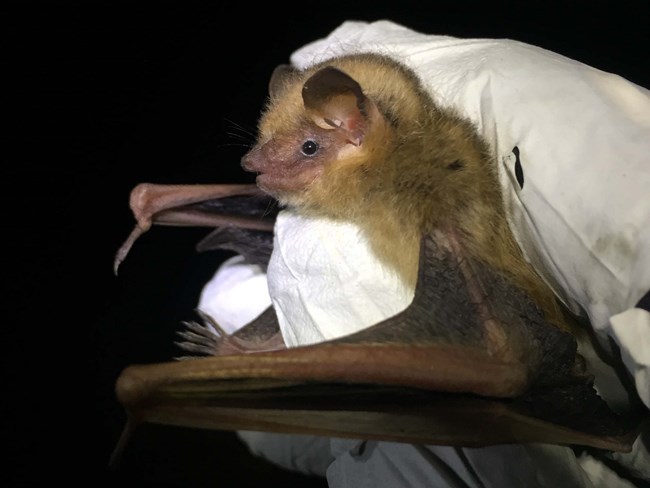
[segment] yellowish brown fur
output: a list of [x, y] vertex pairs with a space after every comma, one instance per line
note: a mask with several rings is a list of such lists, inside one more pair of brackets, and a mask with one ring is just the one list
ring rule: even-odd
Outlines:
[[[322, 175], [303, 191], [281, 195], [281, 201], [308, 214], [323, 215], [355, 222], [367, 235], [378, 258], [394, 268], [408, 282], [414, 285], [417, 275], [420, 236], [437, 228], [457, 228], [471, 256], [499, 270], [514, 283], [524, 289], [541, 308], [550, 322], [563, 328], [563, 313], [553, 293], [524, 259], [507, 223], [496, 172], [496, 163], [487, 146], [470, 123], [452, 112], [439, 108], [421, 87], [414, 74], [394, 61], [378, 55], [366, 54], [333, 59], [313, 67], [298, 75], [283, 88], [282, 95], [271, 100], [260, 122], [260, 141], [294, 133], [312, 121], [306, 116], [301, 95], [302, 84], [324, 65], [337, 67], [357, 81], [377, 109], [369, 110], [370, 124], [360, 147], [345, 152], [325, 166]], [[450, 169], [450, 165], [462, 165], [459, 170]]]

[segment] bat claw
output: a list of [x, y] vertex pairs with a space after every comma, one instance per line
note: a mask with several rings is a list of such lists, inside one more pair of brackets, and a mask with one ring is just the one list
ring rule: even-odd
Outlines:
[[200, 324], [200, 323], [193, 321], [182, 321], [181, 323], [188, 329], [196, 334], [216, 340], [227, 335], [221, 328], [214, 330], [211, 325]]
[[201, 318], [204, 327], [208, 328], [212, 328], [215, 333], [219, 336], [224, 337], [229, 335], [214, 319], [213, 317], [199, 309], [195, 309], [195, 313]]
[[137, 224], [124, 242], [120, 247], [116, 253], [114, 259], [113, 265], [113, 269], [114, 275], [118, 275], [119, 268], [121, 264], [126, 258], [136, 240], [150, 228], [150, 225], [143, 225]]
[[223, 336], [213, 331], [210, 326], [191, 321], [183, 321], [182, 323], [186, 328], [186, 330], [180, 330], [175, 333], [184, 340], [179, 342], [174, 343], [185, 351], [194, 353], [202, 356], [209, 355], [216, 355], [219, 348], [219, 343], [223, 340]]
[[192, 356], [184, 355], [182, 356], [177, 356], [173, 357], [173, 360], [176, 361], [181, 361], [194, 360], [198, 358], [196, 356]]
[[240, 345], [238, 340], [230, 335], [222, 328], [218, 324], [211, 316], [197, 309], [196, 311], [203, 323], [192, 321], [183, 321], [180, 323], [186, 328], [175, 333], [183, 340], [174, 343], [184, 351], [195, 354], [192, 356], [181, 356], [175, 359], [179, 360], [196, 359], [197, 357], [221, 355], [227, 352], [240, 352], [246, 349]]
[[211, 337], [207, 337], [203, 335], [197, 334], [190, 331], [177, 331], [176, 334], [187, 341], [197, 344], [208, 346], [213, 345], [216, 341]]

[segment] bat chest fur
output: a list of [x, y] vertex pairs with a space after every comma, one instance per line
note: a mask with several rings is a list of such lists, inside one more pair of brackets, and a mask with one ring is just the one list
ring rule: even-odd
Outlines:
[[395, 217], [388, 216], [376, 222], [367, 221], [360, 224], [361, 229], [367, 235], [371, 250], [379, 261], [395, 272], [408, 287], [415, 288], [417, 278], [421, 235], [416, 228], [406, 226]]

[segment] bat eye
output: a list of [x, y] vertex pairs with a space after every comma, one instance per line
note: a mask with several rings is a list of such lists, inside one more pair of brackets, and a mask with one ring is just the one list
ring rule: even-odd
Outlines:
[[320, 148], [319, 144], [312, 140], [307, 140], [302, 144], [301, 151], [303, 155], [307, 156], [311, 156], [315, 154], [319, 149]]

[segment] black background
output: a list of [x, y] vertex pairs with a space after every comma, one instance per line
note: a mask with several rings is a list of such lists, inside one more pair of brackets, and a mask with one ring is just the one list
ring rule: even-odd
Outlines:
[[327, 34], [345, 20], [390, 19], [424, 32], [472, 37], [507, 37], [539, 45], [648, 87], [648, 27], [639, 2], [519, 2], [396, 2], [386, 5], [376, 2], [312, 2], [289, 8], [281, 5], [222, 2], [214, 8], [148, 7], [118, 7], [94, 1], [92, 8], [53, 3], [48, 7], [2, 7], [4, 45], [2, 58], [3, 100], [2, 164], [3, 280], [1, 336], [1, 438], [5, 449], [0, 486], [23, 486], [49, 482], [79, 482], [94, 486], [235, 486], [325, 486], [325, 481], [301, 477], [251, 457], [232, 433], [156, 426], [142, 426], [130, 443], [121, 469], [108, 471], [107, 461], [126, 418], [113, 393], [114, 380], [125, 365], [168, 360], [178, 352], [172, 343], [179, 321], [191, 318], [201, 285], [228, 254], [195, 254], [194, 245], [205, 230], [156, 228], [139, 240], [116, 278], [112, 272], [113, 255], [134, 224], [127, 203], [130, 189], [138, 183], [253, 182], [239, 167], [239, 160], [254, 137], [256, 121], [265, 98], [268, 77], [275, 65], [286, 62], [293, 49]]

